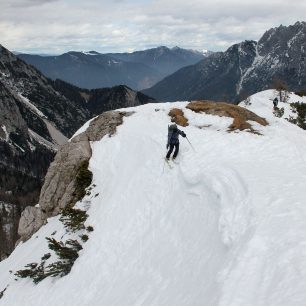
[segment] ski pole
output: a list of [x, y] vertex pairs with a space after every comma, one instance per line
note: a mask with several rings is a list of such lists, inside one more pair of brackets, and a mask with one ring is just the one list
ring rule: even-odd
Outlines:
[[189, 140], [187, 136], [186, 137], [186, 138], [193, 150], [196, 152], [196, 151]]

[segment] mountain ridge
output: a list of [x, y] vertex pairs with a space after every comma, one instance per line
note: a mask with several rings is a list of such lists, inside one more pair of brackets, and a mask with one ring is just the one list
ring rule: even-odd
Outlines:
[[183, 66], [196, 62], [208, 55], [209, 53], [205, 54], [191, 50], [187, 50], [179, 48], [168, 48], [163, 46], [143, 51], [136, 51], [132, 53], [109, 53], [103, 54], [95, 51], [83, 52], [71, 51], [58, 56], [43, 56], [24, 54], [18, 54], [18, 57], [41, 70], [41, 72], [52, 79], [61, 79], [74, 85], [79, 87], [91, 89], [114, 86], [123, 84], [138, 90], [149, 87], [165, 76], [175, 71]]
[[236, 103], [249, 95], [259, 91], [275, 87], [274, 82], [281, 81], [288, 86], [291, 91], [296, 91], [305, 89], [306, 85], [306, 47], [305, 43], [306, 31], [306, 22], [298, 22], [293, 25], [276, 27], [265, 32], [258, 42], [254, 41], [246, 41], [233, 45], [224, 52], [219, 52], [212, 55], [195, 65], [186, 67], [169, 76], [149, 89], [143, 90], [144, 93], [152, 96], [162, 101], [169, 100], [169, 101], [182, 100], [203, 99], [224, 100]]

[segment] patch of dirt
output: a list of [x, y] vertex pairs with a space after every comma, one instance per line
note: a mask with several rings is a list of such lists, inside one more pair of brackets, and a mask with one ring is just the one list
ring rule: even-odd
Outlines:
[[188, 123], [188, 119], [184, 117], [184, 113], [181, 109], [175, 108], [172, 108], [168, 114], [171, 118], [171, 121], [176, 123], [178, 125], [185, 127], [189, 125]]
[[192, 101], [185, 107], [191, 110], [198, 113], [203, 112], [207, 114], [215, 115], [223, 117], [228, 117], [233, 118], [233, 123], [228, 127], [229, 131], [240, 130], [247, 130], [255, 134], [260, 134], [258, 131], [254, 130], [252, 126], [248, 121], [254, 121], [258, 123], [263, 126], [269, 125], [266, 119], [259, 116], [245, 108], [235, 105], [222, 102], [216, 102], [204, 100], [199, 101]]

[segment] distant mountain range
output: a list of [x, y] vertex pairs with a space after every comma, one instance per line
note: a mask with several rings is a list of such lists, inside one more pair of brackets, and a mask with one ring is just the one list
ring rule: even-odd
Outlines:
[[[89, 119], [105, 111], [112, 109], [138, 105], [154, 101], [148, 97], [125, 86], [92, 90], [82, 89], [59, 80], [52, 81], [44, 76], [36, 69], [18, 58], [12, 53], [0, 45], [0, 172], [0, 261], [12, 250], [17, 238], [17, 226], [21, 211], [27, 205], [36, 205], [43, 178], [59, 146], [67, 141], [82, 124]], [[11, 226], [6, 226], [8, 218], [1, 224], [3, 216], [11, 216]]]
[[211, 99], [219, 101], [225, 101], [236, 102], [256, 92], [266, 89], [274, 87], [276, 82], [281, 82], [286, 85], [290, 90], [295, 91], [306, 89], [306, 22], [298, 22], [291, 26], [282, 26], [268, 30], [258, 42], [254, 41], [247, 41], [231, 46], [227, 51], [215, 53], [194, 65], [183, 68], [143, 92], [162, 101], [190, 100], [199, 99]]
[[159, 47], [142, 51], [136, 51], [132, 53], [111, 53], [107, 55], [123, 61], [128, 62], [141, 63], [154, 69], [160, 72], [164, 76], [171, 74], [181, 68], [198, 62], [212, 53], [211, 51], [203, 52], [199, 52], [199, 51], [183, 49], [178, 47], [171, 48], [171, 49], [164, 46]]
[[102, 54], [94, 51], [86, 52], [76, 52], [72, 51], [58, 56], [44, 56], [25, 54], [18, 54], [19, 58], [34, 66], [51, 79], [60, 79], [79, 87], [89, 89], [105, 87], [110, 87], [123, 84], [138, 90], [150, 87], [168, 75], [183, 67], [197, 63], [212, 52], [205, 53], [191, 50], [182, 49], [177, 47], [171, 49], [163, 46], [157, 48], [129, 53], [116, 53]]

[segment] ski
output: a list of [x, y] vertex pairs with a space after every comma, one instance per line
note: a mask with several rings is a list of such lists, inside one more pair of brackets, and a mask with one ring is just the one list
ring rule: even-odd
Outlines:
[[169, 162], [171, 161], [166, 158], [165, 159], [165, 163], [170, 167], [168, 168], [173, 169], [173, 165]]

